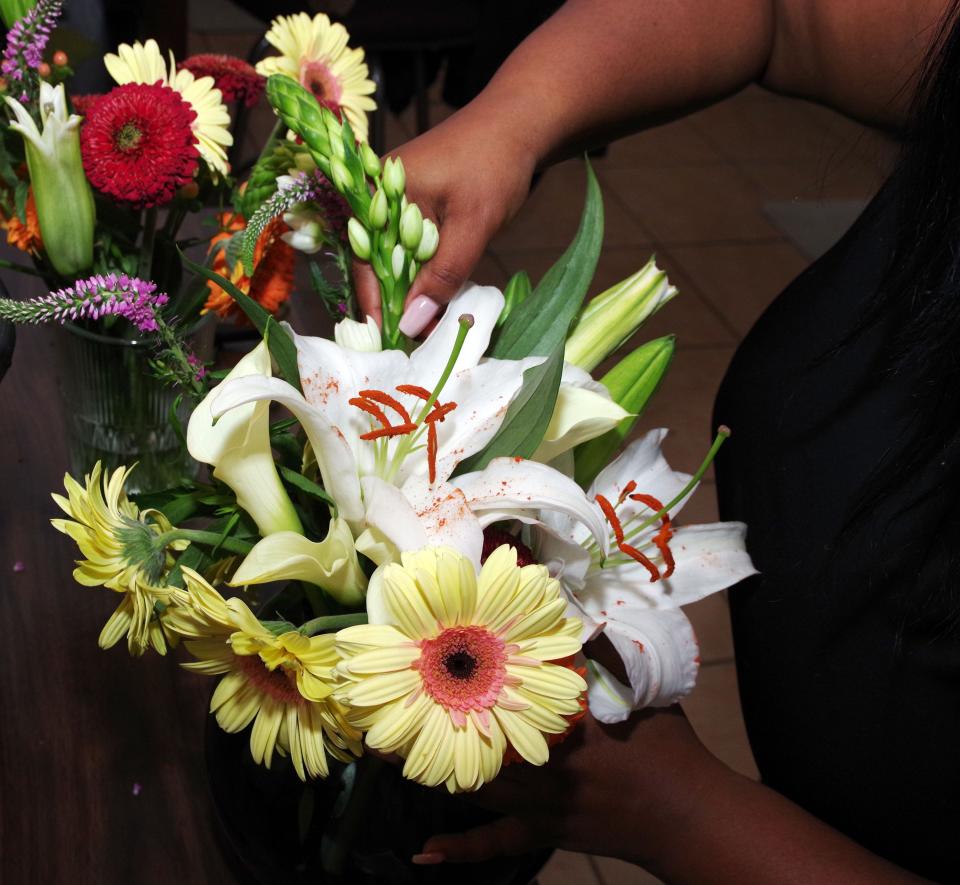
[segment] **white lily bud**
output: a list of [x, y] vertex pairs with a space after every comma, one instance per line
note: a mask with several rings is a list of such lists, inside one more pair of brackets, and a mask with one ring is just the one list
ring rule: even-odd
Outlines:
[[380, 330], [373, 318], [368, 316], [365, 323], [358, 322], [350, 318], [346, 318], [337, 323], [334, 328], [334, 340], [341, 347], [362, 352], [380, 352], [382, 348], [382, 342]]
[[415, 256], [416, 260], [421, 263], [425, 263], [433, 257], [437, 250], [439, 242], [439, 233], [436, 224], [430, 219], [424, 219], [422, 232], [419, 244], [416, 249]]
[[331, 179], [336, 188], [342, 193], [344, 193], [352, 190], [354, 185], [353, 177], [345, 163], [340, 157], [333, 156], [330, 163], [331, 169]]
[[374, 178], [381, 173], [381, 163], [379, 157], [365, 141], [360, 145], [360, 157], [364, 170], [369, 177]]
[[372, 198], [369, 210], [369, 221], [371, 229], [382, 229], [386, 223], [389, 209], [386, 194], [382, 188], [378, 188]]
[[351, 217], [348, 222], [348, 238], [352, 249], [357, 258], [364, 261], [369, 260], [371, 253], [371, 244], [369, 235], [367, 231], [363, 226], [355, 217]]
[[410, 203], [401, 214], [399, 225], [400, 241], [405, 248], [412, 252], [418, 247], [421, 238], [423, 227], [423, 219], [421, 211], [415, 203]]
[[391, 268], [395, 279], [399, 279], [402, 277], [406, 255], [404, 248], [398, 243], [394, 248], [391, 257]]
[[402, 162], [399, 158], [395, 158], [389, 157], [384, 164], [382, 180], [384, 189], [391, 200], [398, 200], [403, 196], [405, 188], [405, 171]]

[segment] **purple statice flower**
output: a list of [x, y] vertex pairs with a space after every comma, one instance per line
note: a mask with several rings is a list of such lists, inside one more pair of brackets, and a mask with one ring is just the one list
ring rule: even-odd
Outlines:
[[95, 320], [108, 315], [122, 316], [143, 332], [155, 332], [159, 328], [156, 311], [170, 300], [166, 294], [157, 292], [157, 284], [124, 274], [109, 273], [78, 280], [74, 285], [28, 301], [15, 301], [11, 299], [0, 299], [0, 319], [6, 319], [16, 323], [30, 323], [63, 322], [84, 319]]
[[194, 380], [200, 381], [207, 375], [207, 370], [203, 361], [192, 352], [188, 352], [186, 358], [189, 365], [194, 372]]
[[35, 71], [41, 66], [43, 52], [48, 42], [50, 35], [62, 12], [62, 0], [38, 0], [36, 6], [14, 24], [7, 33], [0, 71], [5, 76], [18, 81], [23, 79], [27, 71]]

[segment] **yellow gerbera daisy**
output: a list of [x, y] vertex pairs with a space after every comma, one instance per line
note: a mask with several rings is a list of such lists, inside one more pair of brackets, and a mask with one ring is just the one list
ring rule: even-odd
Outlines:
[[375, 84], [370, 80], [362, 48], [348, 48], [349, 34], [341, 24], [332, 22], [324, 13], [318, 13], [312, 17], [302, 12], [296, 15], [275, 17], [265, 39], [282, 54], [264, 59], [256, 65], [257, 72], [265, 76], [276, 74], [286, 75], [311, 90], [320, 103], [335, 111], [342, 110], [359, 141], [366, 141], [368, 134], [367, 112], [375, 111], [376, 105], [370, 96], [375, 90]]
[[170, 613], [169, 626], [186, 639], [185, 646], [197, 660], [182, 666], [209, 675], [225, 674], [214, 692], [210, 708], [220, 726], [229, 733], [239, 732], [253, 722], [250, 738], [251, 753], [255, 761], [269, 768], [275, 751], [289, 756], [300, 779], [328, 774], [327, 753], [346, 763], [361, 752], [360, 733], [345, 721], [343, 706], [332, 696], [334, 668], [338, 660], [332, 633], [309, 637], [293, 630], [276, 635], [263, 626], [240, 598], [225, 599], [198, 574], [185, 566], [182, 571], [187, 590], [187, 603]]
[[159, 81], [178, 92], [195, 113], [192, 130], [198, 141], [198, 150], [213, 172], [225, 174], [229, 171], [226, 150], [234, 141], [229, 129], [231, 120], [220, 90], [216, 88], [212, 77], [196, 77], [187, 69], [177, 70], [172, 52], [167, 70], [157, 42], [150, 38], [146, 43], [120, 44], [117, 54], [109, 53], [103, 58], [107, 71], [118, 84], [141, 83], [153, 84]]
[[124, 485], [132, 468], [119, 468], [112, 473], [103, 473], [99, 461], [82, 485], [67, 474], [63, 480], [68, 497], [53, 493], [52, 498], [70, 519], [52, 519], [52, 526], [75, 540], [85, 560], [79, 562], [73, 574], [75, 580], [83, 586], [102, 586], [122, 594], [123, 600], [104, 626], [99, 638], [100, 648], [110, 648], [126, 634], [131, 655], [142, 655], [149, 644], [160, 654], [166, 653], [165, 621], [169, 608], [181, 600], [183, 595], [178, 588], [166, 586], [165, 578], [175, 561], [168, 550], [183, 550], [190, 542], [179, 540], [159, 549], [153, 541], [156, 536], [172, 529], [170, 522], [157, 510], [140, 511], [127, 497]]
[[564, 617], [566, 606], [558, 584], [541, 564], [518, 567], [516, 550], [505, 544], [491, 553], [477, 576], [469, 559], [449, 548], [431, 548], [402, 555], [402, 564], [391, 564], [376, 573], [368, 591], [367, 606], [372, 624], [347, 628], [337, 633], [337, 649], [343, 659], [336, 669], [347, 682], [336, 694], [348, 703], [347, 720], [367, 731], [366, 742], [372, 748], [405, 756], [404, 775], [431, 787], [444, 782], [451, 792], [477, 789], [497, 776], [509, 744], [531, 764], [542, 765], [550, 755], [544, 734], [561, 734], [569, 728], [566, 716], [577, 716], [586, 683], [574, 670], [551, 662], [571, 656], [580, 650], [581, 622]]

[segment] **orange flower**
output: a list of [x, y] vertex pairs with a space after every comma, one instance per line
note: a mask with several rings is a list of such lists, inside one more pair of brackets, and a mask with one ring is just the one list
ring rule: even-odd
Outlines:
[[25, 208], [26, 223], [22, 222], [16, 214], [5, 220], [5, 225], [7, 232], [7, 243], [25, 252], [36, 253], [42, 249], [42, 241], [32, 188], [29, 193]]
[[[280, 218], [275, 219], [264, 230], [257, 242], [254, 253], [255, 269], [252, 278], [246, 275], [241, 262], [237, 260], [231, 272], [226, 257], [226, 244], [231, 236], [245, 227], [245, 219], [237, 213], [223, 213], [219, 218], [221, 231], [212, 238], [209, 251], [213, 255], [212, 270], [232, 281], [238, 288], [256, 301], [269, 312], [275, 314], [279, 308], [290, 296], [293, 284], [295, 254], [293, 249], [280, 238], [287, 228]], [[234, 301], [220, 286], [208, 281], [210, 292], [202, 313], [213, 310], [223, 319], [240, 314]]]

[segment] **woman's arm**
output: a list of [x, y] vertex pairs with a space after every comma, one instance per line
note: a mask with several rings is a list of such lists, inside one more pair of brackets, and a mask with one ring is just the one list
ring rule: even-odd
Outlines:
[[[401, 148], [411, 197], [441, 226], [441, 249], [420, 273], [408, 300], [425, 294], [442, 303], [455, 295], [493, 234], [520, 208], [535, 169], [594, 145], [661, 122], [720, 99], [753, 82], [834, 105], [845, 112], [890, 125], [903, 119], [916, 69], [948, 0], [710, 0], [670, 0], [570, 0], [517, 48], [477, 98], [439, 126]], [[360, 303], [368, 313], [378, 314], [376, 282], [369, 273], [359, 277]]]
[[735, 773], [706, 751], [677, 707], [669, 711], [646, 713], [618, 726], [603, 726], [588, 718], [552, 755], [548, 764], [539, 770], [525, 764], [506, 768], [494, 782], [476, 794], [480, 802], [509, 816], [464, 834], [441, 835], [428, 840], [418, 860], [423, 863], [472, 862], [547, 845], [622, 858], [645, 867], [672, 885], [745, 885], [763, 883], [810, 885], [890, 885], [923, 881], [872, 854], [769, 789]]

